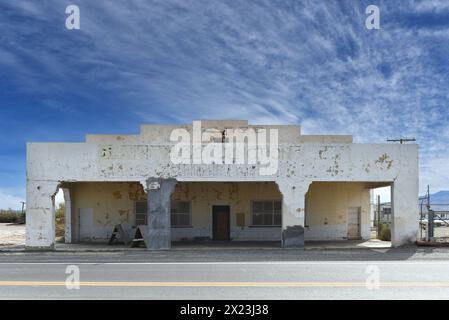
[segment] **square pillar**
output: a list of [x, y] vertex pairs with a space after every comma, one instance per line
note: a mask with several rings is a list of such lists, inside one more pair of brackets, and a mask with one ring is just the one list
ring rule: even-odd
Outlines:
[[397, 247], [403, 245], [416, 243], [419, 233], [419, 191], [418, 180], [417, 178], [412, 181], [404, 181], [400, 179], [396, 179], [392, 187], [392, 213], [391, 236], [391, 243], [393, 247]]
[[171, 195], [176, 185], [176, 179], [171, 179], [151, 178], [147, 180], [148, 207], [147, 220], [148, 222], [146, 240], [148, 250], [167, 250], [171, 248]]
[[277, 182], [279, 189], [282, 194], [282, 246], [285, 248], [304, 248], [304, 228], [305, 206], [305, 196], [308, 190], [309, 184], [307, 183], [302, 183], [285, 180], [286, 181]]
[[37, 250], [54, 249], [55, 235], [55, 197], [58, 187], [58, 182], [40, 181], [27, 181], [26, 210], [26, 248], [32, 250]]

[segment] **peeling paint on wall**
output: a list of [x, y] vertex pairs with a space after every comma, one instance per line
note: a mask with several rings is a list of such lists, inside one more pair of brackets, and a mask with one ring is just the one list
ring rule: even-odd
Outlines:
[[381, 168], [382, 169], [387, 169], [387, 170], [391, 169], [394, 160], [390, 158], [390, 156], [389, 155], [385, 153], [378, 158], [375, 163], [376, 163], [377, 167]]

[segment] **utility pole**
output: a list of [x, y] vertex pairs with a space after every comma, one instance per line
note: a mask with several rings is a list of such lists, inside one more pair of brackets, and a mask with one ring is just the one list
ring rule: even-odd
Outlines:
[[427, 212], [428, 220], [427, 218], [428, 223], [427, 230], [427, 241], [432, 241], [434, 237], [434, 211], [429, 208], [431, 208], [430, 203], [430, 187], [428, 184], [427, 189]]
[[380, 215], [381, 208], [380, 199], [380, 195], [377, 195], [377, 237], [380, 238], [381, 228], [381, 227], [380, 220], [381, 222]]
[[21, 213], [20, 223], [24, 223], [26, 222], [25, 213], [25, 205], [26, 203], [22, 201], [21, 202], [22, 206]]
[[400, 144], [404, 144], [406, 142], [414, 142], [417, 140], [414, 138], [402, 138], [398, 139], [387, 139], [387, 142], [400, 142]]

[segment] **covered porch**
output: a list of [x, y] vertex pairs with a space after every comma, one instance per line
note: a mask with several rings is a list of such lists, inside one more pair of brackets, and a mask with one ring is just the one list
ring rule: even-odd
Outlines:
[[[64, 184], [60, 187], [64, 190], [65, 204], [65, 243], [104, 243], [109, 240], [116, 225], [120, 225], [129, 238], [133, 238], [138, 226], [147, 226], [152, 218], [163, 219], [163, 223], [169, 225], [169, 233], [157, 233], [156, 237], [168, 237], [173, 244], [239, 241], [248, 242], [274, 242], [276, 246], [281, 242], [282, 228], [282, 196], [274, 182], [178, 182], [162, 195], [167, 201], [160, 201], [160, 192], [153, 197], [151, 189], [145, 191], [141, 184], [136, 182], [77, 182]], [[151, 212], [154, 205], [170, 213], [159, 217]], [[153, 221], [157, 229], [161, 226], [161, 222]]]
[[[282, 247], [283, 222], [285, 210], [288, 206], [276, 182], [180, 182], [172, 181], [169, 187], [161, 185], [153, 191], [149, 187], [146, 191], [140, 182], [87, 182], [65, 183], [60, 186], [65, 198], [65, 243], [93, 243], [104, 244], [108, 242], [116, 225], [121, 225], [128, 238], [134, 239], [137, 226], [145, 226], [152, 235], [151, 243], [162, 241], [166, 244], [166, 249], [173, 247], [181, 248], [190, 247], [225, 247], [232, 243], [241, 242], [243, 247]], [[304, 205], [304, 222], [298, 220], [298, 224], [303, 223], [305, 246], [313, 246], [317, 243], [325, 241], [332, 243], [338, 241], [361, 240], [365, 242], [370, 239], [370, 189], [385, 184], [360, 182], [312, 182], [303, 197]], [[153, 228], [148, 228], [148, 221], [153, 218]]]

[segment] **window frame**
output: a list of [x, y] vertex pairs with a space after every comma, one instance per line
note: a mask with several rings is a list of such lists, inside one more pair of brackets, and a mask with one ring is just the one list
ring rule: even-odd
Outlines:
[[[251, 213], [251, 223], [250, 227], [259, 227], [257, 228], [264, 227], [282, 227], [282, 200], [272, 199], [267, 199], [265, 200], [251, 200], [251, 209], [250, 207]], [[260, 203], [267, 202], [272, 202], [272, 211], [271, 215], [272, 219], [272, 224], [255, 224], [254, 221], [254, 203], [256, 202], [262, 202]], [[280, 224], [274, 224], [275, 218], [275, 202], [279, 202], [280, 204], [280, 215], [281, 219]]]
[[[171, 200], [170, 205], [170, 223], [172, 228], [191, 228], [192, 226], [192, 205], [190, 200]], [[172, 222], [172, 216], [175, 215], [182, 214], [186, 214], [184, 213], [173, 213], [172, 210], [174, 201], [175, 202], [183, 202], [188, 203], [189, 212], [188, 213], [188, 224], [178, 225], [174, 225]]]
[[[147, 200], [136, 200], [138, 201], [134, 201], [134, 222], [135, 226], [141, 225], [143, 224], [138, 224], [137, 221], [137, 215], [144, 215], [144, 223], [143, 225], [147, 225], [148, 223], [147, 219], [148, 208], [148, 204]], [[146, 203], [147, 211], [147, 212], [143, 213], [137, 213], [137, 203]]]

